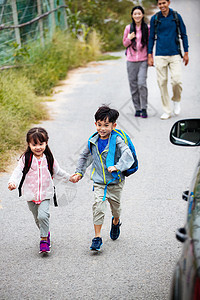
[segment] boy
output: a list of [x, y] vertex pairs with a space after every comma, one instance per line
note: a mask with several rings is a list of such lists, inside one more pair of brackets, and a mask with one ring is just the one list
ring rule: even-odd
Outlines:
[[[177, 26], [175, 19], [174, 11], [170, 8], [170, 0], [157, 0], [157, 4], [160, 11], [159, 13], [152, 16], [150, 23], [150, 32], [148, 48], [148, 66], [154, 66], [153, 51], [154, 44], [156, 40], [155, 64], [156, 68], [157, 76], [157, 81], [160, 89], [162, 104], [164, 112], [160, 118], [163, 120], [169, 119], [172, 113], [170, 105], [170, 101], [167, 84], [168, 80], [168, 69], [170, 70], [171, 76], [171, 81], [173, 93], [172, 99], [174, 106], [173, 110], [175, 115], [179, 115], [181, 109], [180, 105], [182, 89], [181, 66], [180, 45], [178, 41]], [[179, 24], [180, 33], [184, 50], [183, 61], [186, 67], [189, 61], [188, 52], [188, 40], [185, 25], [180, 14], [177, 14], [177, 21]], [[155, 24], [155, 19], [157, 21]], [[157, 23], [157, 26], [154, 25]]]
[[[92, 162], [91, 177], [94, 183], [93, 219], [95, 235], [90, 249], [99, 251], [102, 245], [101, 230], [103, 224], [106, 208], [106, 202], [110, 202], [111, 211], [113, 216], [112, 219], [110, 234], [111, 239], [115, 240], [119, 237], [121, 224], [119, 219], [121, 210], [120, 203], [120, 199], [125, 177], [122, 172], [130, 168], [134, 161], [131, 151], [120, 136], [117, 136], [116, 141], [116, 148], [114, 161], [114, 165], [107, 168], [106, 165], [106, 158], [108, 153], [112, 129], [113, 131], [116, 127], [116, 121], [120, 112], [105, 105], [100, 107], [95, 114], [95, 123], [97, 131], [97, 134], [93, 135], [89, 140], [91, 146], [86, 145], [82, 153], [79, 158], [76, 170], [76, 174], [73, 175], [74, 182], [78, 182], [84, 175], [86, 169]], [[114, 179], [112, 175], [114, 171], [119, 171], [119, 179]], [[107, 185], [109, 181], [113, 181], [108, 185]]]

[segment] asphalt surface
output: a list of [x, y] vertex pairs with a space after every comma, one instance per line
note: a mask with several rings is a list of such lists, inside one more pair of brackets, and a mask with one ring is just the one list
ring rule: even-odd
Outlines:
[[118, 60], [91, 63], [86, 67], [73, 71], [57, 90], [54, 96], [55, 102], [48, 104], [52, 112], [52, 120], [42, 123], [49, 133], [50, 139], [49, 144], [60, 165], [70, 173], [74, 172], [79, 153], [90, 135], [95, 131], [94, 114], [101, 104], [106, 103], [118, 109], [120, 113], [118, 128], [124, 129], [131, 137], [135, 145], [139, 161], [139, 171], [127, 179], [122, 198], [122, 223], [120, 239], [114, 241], [110, 240], [109, 235], [111, 219], [111, 214], [108, 206], [102, 233], [103, 247], [100, 253], [91, 252], [89, 248], [94, 234], [92, 220], [92, 183], [87, 176], [77, 184], [58, 185], [60, 207], [50, 207], [51, 216], [50, 220], [52, 243], [52, 252], [47, 256], [41, 257], [38, 252], [39, 248], [39, 233], [26, 203], [19, 199], [16, 191], [10, 193], [7, 189], [7, 184], [10, 174], [2, 174], [0, 178], [0, 240], [0, 300], [23, 299], [127, 299], [153, 299], [169, 299], [170, 284], [174, 267], [181, 252], [181, 245], [175, 238], [176, 229], [184, 225], [188, 204], [181, 200], [182, 191], [188, 188], [199, 153], [199, 149], [191, 148], [177, 147], [169, 143], [169, 134], [172, 124], [179, 119], [200, 116], [199, 56], [200, 36], [200, 4], [198, 0], [173, 0], [170, 6], [180, 12], [187, 26], [190, 48], [190, 62], [187, 67], [183, 66], [183, 85], [182, 108], [180, 116], [163, 121], [159, 118], [162, 113], [160, 96], [156, 80], [155, 68], [149, 68], [148, 73], [149, 104], [148, 119], [135, 119], [133, 107], [131, 102], [126, 70], [126, 59], [123, 52], [113, 54], [122, 57]]

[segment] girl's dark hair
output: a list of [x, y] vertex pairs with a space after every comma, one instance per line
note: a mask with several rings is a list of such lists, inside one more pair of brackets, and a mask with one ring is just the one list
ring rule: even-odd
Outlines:
[[106, 121], [108, 117], [109, 122], [115, 123], [117, 119], [119, 116], [119, 112], [117, 110], [113, 109], [112, 109], [108, 106], [106, 105], [104, 105], [100, 107], [99, 108], [95, 114], [95, 121], [97, 122], [98, 120], [102, 121]]
[[[146, 45], [147, 47], [148, 41], [148, 27], [144, 20], [144, 17], [145, 16], [143, 16], [141, 25], [142, 37], [141, 41], [142, 45], [142, 47], [143, 49]], [[139, 6], [135, 6], [134, 8], [133, 6], [131, 13], [131, 18], [133, 13], [136, 9], [139, 9], [142, 13], [144, 15], [145, 13], [144, 9], [142, 8], [144, 7]], [[135, 38], [133, 39], [132, 40], [132, 47], [135, 51], [137, 50], [136, 47], [136, 38]], [[136, 25], [134, 20], [132, 17], [133, 30], [135, 33], [136, 35]]]
[[[29, 143], [33, 142], [37, 145], [38, 141], [42, 143], [44, 142], [48, 143], [49, 138], [48, 135], [47, 131], [44, 128], [40, 127], [34, 127], [27, 132], [26, 139], [28, 146], [24, 154], [25, 156], [25, 153], [32, 153], [32, 152], [29, 146]], [[49, 168], [50, 168], [49, 170], [52, 176], [53, 174], [53, 166], [54, 160], [53, 155], [48, 145], [47, 143], [44, 153], [46, 156]]]

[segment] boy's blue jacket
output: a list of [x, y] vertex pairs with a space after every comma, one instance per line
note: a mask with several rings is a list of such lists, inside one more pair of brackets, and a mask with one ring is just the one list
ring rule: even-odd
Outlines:
[[109, 181], [112, 181], [112, 184], [116, 184], [125, 179], [125, 177], [122, 172], [130, 168], [134, 162], [134, 159], [132, 155], [131, 151], [122, 138], [119, 136], [116, 137], [116, 147], [114, 161], [114, 166], [120, 171], [119, 178], [113, 181], [113, 177], [111, 173], [108, 172], [106, 165], [106, 160], [110, 144], [110, 140], [113, 133], [111, 133], [106, 147], [100, 155], [98, 148], [98, 144], [99, 134], [92, 136], [89, 140], [91, 144], [91, 153], [87, 144], [80, 156], [78, 162], [77, 168], [76, 169], [76, 173], [81, 174], [83, 177], [87, 167], [92, 163], [91, 174], [91, 178], [95, 183], [104, 184], [106, 185]]
[[[173, 15], [173, 11], [170, 7], [168, 17], [164, 17], [161, 12], [162, 11], [159, 12], [158, 17], [159, 21], [157, 27], [157, 33], [156, 50], [155, 55], [158, 56], [167, 56], [178, 55], [179, 53], [178, 46], [176, 42], [177, 34], [176, 27], [176, 23]], [[180, 14], [177, 14], [178, 16], [180, 27], [181, 37], [183, 45], [184, 51], [184, 52], [188, 52], [188, 39], [185, 25]], [[150, 22], [150, 32], [148, 48], [148, 53], [152, 53], [155, 40], [155, 19], [156, 15], [153, 15]]]

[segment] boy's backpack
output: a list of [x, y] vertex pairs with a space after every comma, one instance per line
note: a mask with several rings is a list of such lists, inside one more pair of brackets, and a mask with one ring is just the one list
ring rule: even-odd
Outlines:
[[[19, 192], [19, 197], [23, 196], [22, 195], [21, 189], [25, 179], [26, 175], [28, 172], [31, 166], [33, 155], [33, 153], [31, 152], [26, 152], [24, 156], [25, 156], [25, 162], [24, 166], [23, 171], [22, 170], [23, 175], [18, 188]], [[53, 195], [54, 205], [57, 206], [58, 206], [57, 199], [56, 200], [55, 185], [54, 188], [54, 197]], [[49, 162], [47, 158], [49, 172], [51, 173], [51, 176], [53, 176], [52, 172], [49, 170], [52, 170], [52, 165], [51, 167], [50, 160]]]
[[117, 136], [120, 136], [128, 146], [131, 151], [134, 161], [133, 165], [127, 170], [122, 172], [124, 176], [128, 177], [129, 176], [134, 173], [138, 170], [138, 162], [136, 154], [135, 148], [129, 136], [122, 130], [118, 129], [114, 129], [111, 134], [112, 134], [110, 141], [109, 149], [106, 161], [106, 164], [107, 168], [114, 165], [114, 161], [116, 146], [116, 140]]
[[[109, 147], [109, 149], [106, 160], [106, 164], [107, 168], [111, 166], [114, 166], [114, 162], [116, 146], [116, 140], [117, 136], [120, 136], [128, 146], [131, 151], [132, 155], [133, 155], [134, 161], [133, 165], [127, 170], [122, 172], [124, 176], [128, 177], [129, 176], [132, 174], [134, 174], [138, 169], [138, 162], [136, 154], [135, 148], [129, 136], [122, 130], [118, 129], [114, 129], [113, 131], [112, 129]], [[105, 187], [103, 201], [104, 201], [106, 196], [107, 186], [115, 180], [120, 178], [119, 173], [120, 175], [120, 171], [115, 171], [111, 173], [113, 177], [106, 185]], [[94, 136], [98, 134], [96, 131], [89, 139], [88, 142], [88, 147], [91, 154], [91, 146], [90, 139]]]
[[[177, 33], [176, 42], [178, 46], [178, 50], [181, 57], [182, 59], [183, 57], [181, 50], [180, 39], [181, 38], [180, 23], [178, 16], [177, 11], [172, 10], [173, 15], [174, 19], [173, 19], [176, 23], [176, 29]], [[157, 12], [155, 16], [154, 22], [155, 30], [155, 40], [157, 40], [157, 35], [158, 23], [162, 23], [161, 22], [159, 19], [159, 12]]]

